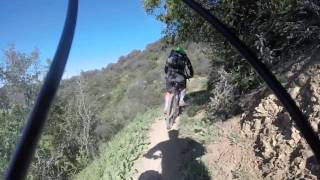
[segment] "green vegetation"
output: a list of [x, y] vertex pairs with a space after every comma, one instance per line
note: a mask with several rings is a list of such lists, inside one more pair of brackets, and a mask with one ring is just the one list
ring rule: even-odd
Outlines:
[[208, 119], [208, 116], [205, 110], [208, 105], [209, 101], [209, 94], [207, 89], [207, 85], [208, 79], [204, 77], [194, 77], [188, 84], [188, 93], [186, 96], [186, 100], [191, 106], [187, 106], [180, 118], [182, 119], [181, 124], [180, 130], [182, 135], [187, 137], [191, 137], [197, 141], [204, 143], [208, 143], [213, 142], [216, 137], [220, 134], [218, 127]]
[[[159, 109], [155, 109], [164, 102], [161, 95], [164, 91], [164, 81], [163, 66], [170, 50], [177, 45], [182, 46], [186, 51], [194, 66], [197, 77], [209, 75], [208, 81], [190, 81], [193, 90], [186, 98], [190, 105], [182, 116], [184, 123], [181, 128], [181, 133], [204, 143], [212, 141], [215, 136], [219, 136], [219, 131], [214, 122], [224, 120], [244, 110], [242, 100], [249, 93], [262, 87], [262, 82], [254, 71], [230, 44], [207, 23], [179, 0], [143, 0], [146, 12], [168, 25], [164, 31], [165, 37], [157, 42], [148, 45], [144, 51], [135, 50], [125, 56], [119, 58], [118, 62], [99, 70], [83, 72], [79, 75], [63, 81], [55, 102], [52, 106], [45, 131], [37, 149], [28, 179], [68, 179], [72, 177], [76, 179], [112, 179], [125, 179], [129, 176], [133, 160], [139, 157], [146, 144], [145, 134], [151, 121], [158, 116]], [[283, 84], [287, 84], [289, 76], [286, 72], [300, 62], [309, 59], [318, 52], [320, 40], [320, 2], [313, 0], [254, 1], [230, 0], [196, 0], [227, 24], [245, 43], [249, 45], [279, 78]], [[46, 66], [41, 64], [36, 50], [29, 54], [19, 52], [12, 45], [4, 51], [4, 58], [0, 61], [0, 172], [2, 176], [27, 115], [32, 106]], [[230, 135], [229, 142], [237, 144], [239, 140], [236, 135]], [[234, 176], [239, 177], [243, 169], [239, 169]], [[196, 177], [192, 174], [188, 177]]]
[[[102, 145], [109, 141], [130, 122], [134, 120], [138, 113], [142, 114], [151, 108], [159, 107], [163, 103], [162, 93], [164, 89], [164, 76], [163, 69], [165, 60], [172, 47], [164, 44], [159, 41], [146, 47], [144, 51], [135, 50], [126, 56], [120, 57], [117, 63], [109, 64], [105, 69], [83, 72], [79, 75], [63, 81], [54, 103], [51, 108], [45, 130], [34, 157], [32, 167], [30, 168], [29, 179], [67, 179], [77, 174], [95, 159]], [[0, 71], [0, 81], [4, 86], [0, 88], [0, 101], [1, 107], [0, 126], [1, 144], [4, 148], [0, 150], [1, 156], [0, 162], [2, 175], [21, 130], [22, 126], [33, 103], [38, 88], [41, 83], [40, 78], [46, 68], [39, 61], [36, 50], [29, 55], [18, 52], [12, 46], [5, 51], [6, 58], [1, 60]], [[208, 73], [208, 66], [197, 66], [201, 63], [209, 63], [201, 49], [201, 45], [193, 43], [185, 43], [184, 45], [195, 67], [196, 74]]]
[[[135, 160], [136, 160], [140, 157], [147, 146], [149, 140], [147, 136], [148, 134], [149, 126], [157, 119], [162, 116], [161, 109], [157, 108], [157, 109], [150, 110], [143, 114], [136, 117], [124, 128], [106, 143], [101, 146], [101, 151], [92, 163], [73, 178], [74, 180], [87, 179], [105, 179], [107, 180], [112, 179], [114, 180], [129, 179], [134, 171], [132, 168]], [[192, 104], [185, 112], [181, 118], [183, 118], [183, 123], [181, 131], [184, 136], [192, 137], [202, 142], [211, 142], [214, 137], [219, 135], [219, 133], [216, 126], [208, 126], [203, 119], [199, 119], [196, 117], [190, 117], [188, 116], [190, 109], [197, 107], [203, 109], [205, 106], [205, 102], [208, 102], [204, 98], [206, 86], [207, 78], [201, 77], [195, 77], [188, 85], [189, 92], [187, 101]], [[208, 179], [208, 171], [200, 158], [185, 165], [182, 179], [193, 179], [197, 177], [197, 179]]]
[[[195, 0], [229, 26], [234, 33], [255, 51], [258, 55], [278, 76], [282, 77], [294, 64], [307, 59], [317, 54], [320, 40], [320, 16], [319, 12], [320, 6], [320, 2], [312, 0], [286, 0], [282, 1], [276, 0], [267, 1], [221, 0]], [[245, 59], [210, 25], [181, 1], [175, 0], [144, 0], [144, 5], [146, 12], [150, 14], [167, 25], [165, 32], [166, 38], [169, 42], [178, 44], [187, 41], [201, 42], [207, 47], [205, 50], [207, 55], [211, 57], [211, 67], [209, 84], [212, 100], [208, 108], [209, 114], [209, 118], [214, 121], [226, 119], [239, 112], [238, 101], [248, 93], [253, 90], [261, 86], [261, 81], [256, 75], [253, 69], [247, 64]]]
[[38, 52], [36, 49], [29, 55], [17, 52], [13, 45], [7, 48], [4, 52], [4, 59], [0, 65], [0, 85], [2, 86], [0, 89], [0, 150], [0, 173], [2, 175], [6, 167], [18, 136], [20, 134], [21, 128], [24, 122], [24, 117], [29, 111], [35, 96], [35, 92], [38, 88], [39, 82], [38, 80], [41, 73], [41, 69], [39, 65]]
[[198, 141], [202, 143], [211, 143], [220, 135], [219, 128], [215, 125], [208, 121], [207, 117], [203, 117], [202, 119], [198, 119], [198, 117], [190, 117], [185, 114], [180, 118], [184, 120], [183, 121], [180, 128], [181, 130], [181, 134], [183, 134], [183, 136], [191, 137]]
[[[250, 65], [246, 61], [217, 31], [196, 13], [181, 1], [175, 0], [144, 0], [145, 11], [167, 25], [164, 31], [166, 40], [170, 43], [179, 44], [187, 41], [200, 42], [204, 44], [206, 54], [210, 57], [211, 63], [210, 74], [208, 84], [208, 91], [206, 97], [211, 100], [206, 104], [206, 115], [199, 118], [196, 114], [202, 111], [199, 106], [189, 107], [184, 118], [184, 124], [182, 124], [182, 131], [188, 135], [204, 142], [210, 141], [208, 137], [213, 137], [219, 133], [215, 127], [215, 122], [225, 120], [248, 109], [251, 99], [245, 98], [249, 93], [255, 92], [263, 86], [262, 82]], [[276, 75], [280, 80], [283, 85], [287, 85], [293, 75], [290, 71], [298, 74], [301, 69], [301, 64], [310, 62], [310, 59], [317, 59], [319, 55], [320, 29], [320, 2], [312, 0], [287, 0], [281, 1], [277, 0], [265, 1], [260, 0], [256, 1], [251, 0], [247, 1], [239, 0], [196, 0], [205, 8], [222, 20], [230, 29], [254, 51], [258, 56]], [[247, 170], [241, 167], [234, 174], [234, 178], [245, 179], [252, 178], [245, 175]], [[228, 138], [229, 142], [236, 145], [240, 140], [237, 135], [231, 134]]]
[[74, 179], [77, 180], [83, 179], [84, 180], [90, 179], [93, 180], [105, 179], [106, 180], [112, 179], [114, 180], [129, 179], [135, 159], [136, 160], [139, 158], [144, 150], [148, 144], [148, 131], [150, 126], [154, 121], [156, 119], [161, 116], [161, 109], [154, 109], [148, 111], [142, 115], [138, 115], [132, 122], [123, 129], [107, 143], [102, 145], [101, 148], [102, 150], [98, 158], [85, 169], [78, 174]]

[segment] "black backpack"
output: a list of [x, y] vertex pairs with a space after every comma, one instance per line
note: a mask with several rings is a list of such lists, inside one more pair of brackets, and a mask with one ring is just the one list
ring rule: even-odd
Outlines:
[[168, 58], [167, 57], [167, 62], [166, 62], [168, 66], [169, 69], [176, 71], [181, 72], [183, 73], [185, 68], [186, 62], [185, 63], [186, 59], [185, 61], [185, 55], [183, 55], [173, 50], [172, 50]]

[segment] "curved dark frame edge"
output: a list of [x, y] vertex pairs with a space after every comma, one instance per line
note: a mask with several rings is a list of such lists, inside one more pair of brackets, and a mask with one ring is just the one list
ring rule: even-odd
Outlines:
[[193, 0], [181, 0], [186, 4], [195, 11], [207, 21], [231, 43], [248, 61], [253, 67], [256, 71], [266, 83], [283, 105], [286, 110], [287, 110], [294, 121], [307, 142], [311, 148], [319, 164], [320, 160], [320, 141], [318, 135], [314, 131], [308, 120], [302, 113], [290, 95], [275, 77], [267, 68], [257, 57], [255, 53], [247, 46], [229, 29], [218, 19], [207, 10], [198, 3]]
[[67, 14], [62, 34], [53, 60], [49, 70], [46, 76], [44, 83], [41, 88], [34, 106], [23, 129], [22, 134], [16, 146], [16, 148], [12, 156], [10, 161], [9, 166], [4, 177], [5, 180], [16, 180], [25, 179], [29, 167], [43, 128], [52, 102], [53, 101], [65, 68], [68, 57], [71, 47], [76, 25], [78, 6], [78, 0], [69, 0]]

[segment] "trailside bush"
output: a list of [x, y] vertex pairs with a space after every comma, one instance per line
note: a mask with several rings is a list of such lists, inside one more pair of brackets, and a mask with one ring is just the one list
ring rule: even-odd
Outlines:
[[148, 144], [148, 137], [147, 133], [153, 121], [157, 118], [161, 116], [161, 112], [159, 108], [155, 109], [151, 109], [143, 114], [139, 114], [123, 129], [107, 143], [102, 145], [102, 150], [99, 156], [96, 160], [92, 162], [89, 166], [78, 174], [72, 179], [79, 180], [86, 180], [88, 179], [93, 180], [97, 180], [101, 179], [106, 180], [115, 180], [130, 179], [130, 177], [134, 172], [132, 168], [135, 161], [141, 156], [143, 151]]
[[221, 75], [220, 76], [218, 80], [214, 85], [210, 92], [211, 94], [210, 101], [208, 105], [208, 118], [214, 121], [224, 120], [225, 119], [232, 116], [231, 112], [235, 109], [237, 105], [235, 99], [236, 101], [236, 89], [237, 85], [234, 82], [232, 78], [232, 74], [227, 72], [222, 68], [217, 72]]
[[[293, 64], [310, 57], [319, 47], [320, 37], [320, 1], [316, 0], [269, 0], [271, 1], [257, 0], [196, 0], [203, 6], [229, 26], [232, 31], [243, 41], [257, 53], [259, 58], [271, 69], [279, 75], [287, 70]], [[216, 30], [201, 17], [181, 1], [171, 0], [145, 0], [144, 4], [146, 12], [154, 16], [167, 25], [165, 31], [167, 39], [174, 39], [174, 43], [180, 43], [186, 41], [191, 41], [202, 42], [209, 46], [207, 52], [212, 59], [212, 64], [211, 75], [209, 85], [212, 89], [212, 96], [215, 100], [217, 94], [221, 92], [220, 85], [224, 80], [224, 74], [219, 74], [218, 69], [222, 66], [230, 76], [232, 84], [236, 84], [236, 92], [231, 96], [243, 95], [260, 86], [262, 82], [250, 65], [246, 61]], [[221, 108], [225, 102], [217, 100], [217, 102], [211, 100], [210, 112], [219, 107], [218, 102], [221, 102]], [[229, 94], [229, 88], [227, 88], [225, 94]], [[234, 98], [230, 98], [230, 104], [231, 102]]]

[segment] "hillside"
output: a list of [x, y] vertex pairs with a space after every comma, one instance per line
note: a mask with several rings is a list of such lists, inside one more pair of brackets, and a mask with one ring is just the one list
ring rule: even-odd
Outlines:
[[[212, 122], [208, 117], [207, 108], [210, 102], [208, 98], [207, 77], [196, 77], [189, 82], [187, 100], [190, 104], [179, 117], [173, 130], [169, 131], [165, 129], [164, 117], [161, 113], [153, 116], [146, 115], [149, 119], [143, 131], [139, 130], [130, 132], [126, 128], [106, 146], [102, 154], [87, 168], [73, 179], [128, 179], [151, 180], [163, 178], [167, 180], [174, 179], [198, 180], [225, 179], [319, 179], [319, 167], [310, 149], [290, 119], [288, 115], [279, 104], [278, 100], [264, 88], [253, 91], [248, 98], [242, 99], [240, 103], [249, 104], [247, 110], [223, 121]], [[314, 58], [302, 62], [302, 66], [296, 66], [288, 72], [288, 76], [295, 77], [290, 85], [290, 93], [298, 101], [300, 106], [309, 117], [315, 130], [318, 129], [318, 107], [317, 102], [319, 83], [318, 66]], [[140, 124], [146, 120], [137, 118], [131, 124]], [[177, 139], [171, 139], [170, 134], [177, 132]], [[149, 152], [154, 153], [155, 158], [146, 158]], [[154, 112], [160, 112], [159, 108]]]
[[[162, 172], [167, 167], [162, 164], [160, 168], [147, 171], [144, 175], [138, 165], [138, 174], [158, 178], [164, 175], [167, 179], [171, 177], [179, 177], [185, 179], [319, 179], [319, 166], [297, 128], [279, 102], [272, 94], [245, 59], [211, 26], [181, 1], [162, 1], [144, 0], [145, 11], [167, 25], [164, 31], [167, 38], [174, 38], [176, 44], [187, 41], [203, 42], [206, 46], [206, 54], [210, 59], [211, 66], [208, 81], [208, 89], [189, 94], [191, 104], [180, 118], [179, 139], [189, 138], [199, 143], [207, 151], [191, 163], [177, 163], [181, 170], [172, 176]], [[290, 92], [309, 119], [315, 131], [319, 134], [318, 109], [317, 74], [319, 54], [320, 30], [319, 11], [320, 5], [318, 1], [308, 0], [264, 1], [196, 1], [220, 19], [246, 44], [252, 49]], [[153, 146], [152, 137], [153, 128], [149, 132], [149, 140]], [[128, 179], [129, 175], [117, 177], [115, 179]], [[163, 139], [159, 144], [170, 142], [170, 139]], [[145, 148], [144, 153], [148, 151], [149, 146]], [[177, 158], [184, 158], [180, 153]], [[166, 158], [162, 156], [162, 163]], [[140, 156], [143, 162], [144, 157]], [[130, 167], [134, 167], [131, 163]]]
[[[104, 68], [87, 72], [63, 81], [56, 100], [51, 109], [46, 128], [34, 158], [28, 179], [92, 179], [117, 180], [136, 179], [143, 180], [164, 178], [192, 180], [225, 179], [320, 179], [320, 166], [295, 124], [281, 104], [251, 66], [224, 38], [199, 16], [180, 1], [152, 0], [143, 0], [145, 11], [167, 25], [164, 31], [164, 38], [148, 46], [142, 51], [135, 50]], [[275, 75], [292, 96], [309, 120], [315, 132], [319, 134], [320, 75], [319, 71], [320, 45], [320, 2], [313, 0], [255, 1], [234, 0], [230, 1], [221, 1], [201, 0], [200, 3], [224, 22], [243, 42], [249, 46]], [[0, 91], [0, 145], [0, 165], [2, 174], [26, 116], [32, 106], [34, 97], [40, 84], [37, 52], [26, 54], [17, 52], [13, 47], [5, 51], [6, 59], [4, 67], [0, 66], [0, 82], [4, 84]], [[195, 77], [188, 83], [187, 106], [177, 120], [174, 130], [168, 132], [164, 127], [164, 117], [162, 111], [164, 84], [163, 65], [174, 43], [184, 46], [195, 69]]]
[[[134, 50], [127, 55], [119, 58], [118, 62], [111, 64], [100, 70], [84, 72], [79, 76], [77, 76], [63, 82], [59, 93], [62, 97], [66, 97], [79, 90], [79, 81], [82, 81], [83, 87], [89, 102], [94, 103], [97, 113], [95, 118], [99, 119], [96, 131], [104, 140], [108, 140], [108, 131], [118, 131], [139, 113], [145, 112], [148, 109], [161, 106], [163, 102], [164, 84], [164, 62], [173, 46], [168, 47], [159, 41], [149, 45], [142, 51]], [[208, 74], [210, 65], [208, 60], [203, 51], [201, 45], [192, 43], [185, 44], [188, 55], [195, 69], [196, 76]]]
[[[99, 70], [95, 70], [81, 73], [81, 75], [62, 81], [58, 94], [49, 114], [48, 123], [33, 162], [29, 178], [38, 178], [61, 179], [70, 178], [88, 165], [103, 150], [102, 146], [110, 140], [138, 116], [150, 110], [159, 108], [163, 104], [164, 82], [164, 62], [173, 46], [165, 45], [161, 40], [149, 45], [142, 51], [135, 50], [125, 56], [120, 57], [119, 61]], [[4, 72], [1, 81], [8, 82], [1, 90], [1, 111], [0, 122], [6, 129], [1, 130], [1, 136], [4, 149], [0, 151], [2, 155], [1, 164], [1, 173], [5, 168], [25, 118], [32, 105], [39, 86], [40, 82], [34, 83], [40, 73], [36, 68], [39, 61], [38, 57], [31, 53], [29, 60], [26, 54], [18, 52], [12, 47], [8, 52], [7, 62], [14, 62], [3, 67]], [[202, 50], [203, 45], [194, 43], [185, 43], [184, 45], [195, 68], [196, 77], [209, 72], [209, 61]], [[11, 57], [17, 57], [20, 64], [15, 64], [16, 60]], [[23, 67], [29, 71], [23, 69], [18, 73], [14, 72]], [[4, 76], [11, 73], [17, 76]], [[23, 66], [24, 62], [30, 66]], [[8, 56], [12, 53], [16, 56]]]

